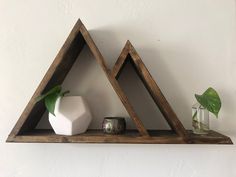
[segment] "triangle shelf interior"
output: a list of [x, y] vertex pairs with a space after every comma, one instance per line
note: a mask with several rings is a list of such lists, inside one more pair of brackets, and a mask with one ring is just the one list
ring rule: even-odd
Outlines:
[[[53, 62], [46, 73], [43, 79], [36, 90], [19, 119], [8, 137], [7, 142], [25, 142], [48, 143], [123, 143], [158, 144], [224, 144], [233, 144], [230, 138], [214, 131], [210, 131], [208, 135], [194, 135], [192, 131], [186, 130], [165, 98], [160, 89], [145, 66], [140, 57], [130, 42], [128, 40], [111, 72], [107, 67], [103, 57], [82, 22], [78, 20]], [[35, 129], [35, 128], [42, 117], [46, 109], [42, 101], [35, 104], [35, 98], [44, 93], [56, 85], [61, 85], [74, 63], [80, 53], [85, 45], [87, 45], [97, 62], [99, 64], [128, 113], [138, 130], [127, 130], [125, 134], [117, 135], [108, 135], [103, 133], [102, 130], [89, 130], [84, 134], [69, 136], [56, 135], [52, 130]], [[118, 82], [119, 76], [127, 61], [131, 62], [132, 65], [155, 103], [160, 110], [172, 130], [146, 130], [142, 122], [139, 118], [125, 93]]]

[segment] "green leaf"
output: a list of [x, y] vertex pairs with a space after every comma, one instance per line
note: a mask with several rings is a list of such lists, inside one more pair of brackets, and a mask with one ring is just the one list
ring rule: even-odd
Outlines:
[[51, 94], [58, 93], [62, 92], [61, 91], [61, 86], [59, 85], [57, 86], [56, 86], [50, 90], [46, 93], [42, 95], [37, 97], [36, 100], [36, 102], [38, 102], [44, 99]]
[[220, 98], [218, 94], [214, 89], [210, 87], [211, 88], [209, 88], [201, 95], [199, 95], [195, 94], [195, 96], [198, 102], [205, 108], [210, 112], [212, 112], [217, 118], [221, 107], [221, 102]]
[[36, 98], [36, 102], [38, 102], [44, 99], [45, 105], [48, 111], [55, 116], [54, 112], [55, 108], [56, 100], [57, 102], [58, 97], [62, 97], [66, 94], [70, 92], [68, 90], [63, 92], [61, 92], [62, 89], [60, 85], [57, 85], [46, 93]]
[[56, 100], [57, 102], [58, 97], [60, 97], [60, 92], [54, 92], [56, 93], [51, 93], [51, 94], [46, 96], [45, 101], [45, 105], [48, 111], [55, 116], [54, 112], [55, 108]]

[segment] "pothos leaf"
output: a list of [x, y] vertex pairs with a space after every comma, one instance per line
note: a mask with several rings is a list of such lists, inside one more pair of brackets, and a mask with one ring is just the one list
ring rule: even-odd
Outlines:
[[57, 102], [58, 97], [60, 97], [60, 92], [57, 92], [53, 93], [49, 95], [45, 98], [45, 105], [48, 111], [55, 116], [54, 112], [55, 108], [56, 100]]
[[46, 107], [49, 112], [55, 116], [54, 112], [57, 99], [60, 97], [62, 97], [66, 94], [70, 92], [68, 91], [61, 92], [62, 89], [60, 85], [57, 85], [46, 93], [36, 98], [36, 102], [43, 100], [44, 100], [45, 104]]
[[201, 95], [199, 95], [195, 94], [195, 96], [198, 102], [205, 108], [210, 112], [212, 112], [217, 118], [221, 107], [221, 102], [220, 98], [218, 94], [214, 89], [210, 87], [211, 88], [209, 88]]
[[46, 93], [42, 95], [37, 97], [36, 100], [36, 102], [38, 102], [44, 99], [48, 96], [52, 94], [57, 93], [59, 94], [61, 91], [61, 86], [59, 85], [57, 86], [56, 86], [50, 90]]

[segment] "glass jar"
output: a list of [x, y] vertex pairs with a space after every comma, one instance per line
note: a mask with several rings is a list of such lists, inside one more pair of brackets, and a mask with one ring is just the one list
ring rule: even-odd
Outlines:
[[198, 103], [197, 103], [192, 106], [192, 119], [193, 133], [196, 134], [207, 134], [209, 130], [209, 111], [203, 107]]

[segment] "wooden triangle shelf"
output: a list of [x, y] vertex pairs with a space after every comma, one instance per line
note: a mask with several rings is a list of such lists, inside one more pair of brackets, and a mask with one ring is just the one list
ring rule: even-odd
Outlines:
[[[136, 51], [130, 42], [128, 40], [115, 65], [111, 71], [108, 69], [104, 59], [82, 22], [78, 20], [67, 39], [54, 60], [26, 107], [13, 129], [8, 137], [7, 142], [48, 143], [129, 143], [152, 144], [233, 144], [230, 138], [219, 133], [211, 131], [206, 135], [194, 135], [191, 130], [186, 130], [165, 98], [160, 89], [150, 74]], [[84, 134], [69, 136], [56, 135], [53, 130], [37, 129], [35, 128], [46, 110], [43, 102], [35, 103], [35, 98], [49, 90], [54, 86], [62, 83], [85, 45], [87, 45], [97, 62], [103, 70], [110, 83], [123, 104], [135, 125], [138, 130], [127, 130], [125, 134], [119, 135], [107, 135], [102, 132], [102, 130], [89, 130]], [[134, 110], [123, 90], [118, 82], [119, 76], [123, 68], [127, 62], [131, 62], [137, 73], [154, 101], [160, 110], [168, 124], [169, 124], [172, 130], [146, 130], [143, 124]]]

